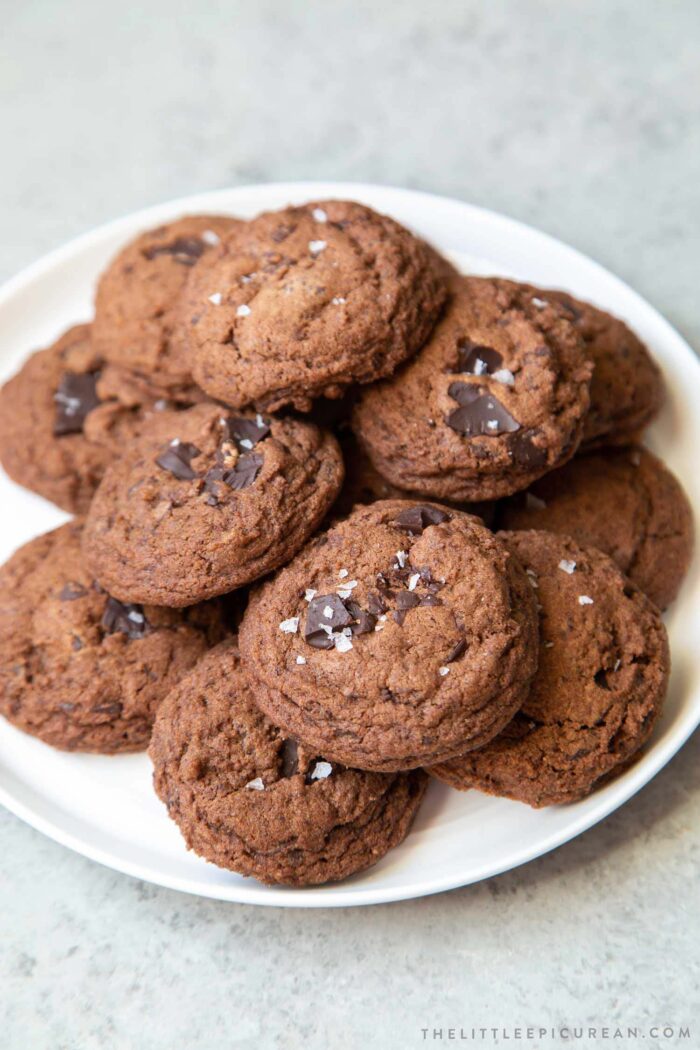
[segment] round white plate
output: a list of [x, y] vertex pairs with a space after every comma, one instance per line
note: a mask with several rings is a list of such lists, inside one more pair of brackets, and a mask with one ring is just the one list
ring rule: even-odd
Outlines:
[[[410, 898], [471, 883], [522, 864], [578, 835], [624, 803], [663, 767], [700, 722], [700, 669], [695, 651], [700, 633], [700, 588], [696, 560], [677, 602], [666, 618], [671, 637], [674, 668], [666, 711], [643, 758], [623, 775], [578, 804], [535, 811], [516, 803], [487, 797], [476, 792], [458, 793], [433, 782], [409, 838], [373, 869], [337, 885], [308, 890], [274, 889], [219, 869], [187, 852], [176, 828], [151, 790], [149, 761], [145, 755], [110, 757], [63, 754], [21, 733], [0, 719], [0, 801], [25, 821], [66, 846], [122, 872], [178, 890], [231, 901], [301, 907], [361, 905]], [[669, 396], [662, 416], [649, 433], [649, 441], [681, 479], [700, 518], [700, 474], [696, 467], [700, 436], [700, 413], [695, 405], [700, 384], [700, 364], [682, 338], [650, 305], [599, 265], [545, 235], [506, 218], [463, 203], [416, 192], [358, 184], [292, 183], [245, 187], [191, 197], [139, 212], [81, 237], [30, 267], [0, 290], [0, 377], [11, 375], [29, 351], [50, 342], [70, 323], [89, 318], [95, 277], [119, 247], [138, 232], [185, 213], [220, 212], [249, 217], [264, 209], [330, 197], [358, 199], [395, 217], [447, 253], [463, 269], [478, 273], [497, 273], [568, 290], [624, 317], [651, 348], [665, 375]], [[66, 518], [59, 510], [0, 476], [0, 561], [29, 538], [60, 524]]]

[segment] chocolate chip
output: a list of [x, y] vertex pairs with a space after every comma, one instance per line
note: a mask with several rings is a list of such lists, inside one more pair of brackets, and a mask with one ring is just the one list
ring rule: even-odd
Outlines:
[[412, 535], [420, 535], [428, 526], [440, 524], [451, 519], [451, 515], [435, 507], [423, 505], [416, 505], [401, 512], [394, 523]]
[[498, 436], [504, 433], [511, 433], [520, 429], [520, 425], [510, 414], [502, 403], [492, 394], [485, 389], [476, 385], [453, 381], [448, 388], [448, 394], [461, 406], [446, 416], [446, 423], [454, 430], [469, 437], [479, 435]]
[[305, 641], [313, 647], [321, 649], [328, 649], [333, 648], [334, 642], [330, 635], [332, 631], [344, 628], [350, 625], [353, 619], [344, 602], [335, 594], [315, 596], [308, 605], [304, 634]]
[[270, 424], [259, 416], [260, 424], [256, 420], [243, 417], [229, 416], [224, 420], [224, 427], [227, 437], [236, 443], [239, 451], [249, 450], [270, 433]]
[[99, 371], [82, 373], [65, 373], [61, 378], [53, 398], [56, 406], [53, 430], [55, 437], [75, 433], [82, 433], [86, 416], [101, 403], [96, 391]]
[[154, 245], [144, 250], [143, 254], [149, 261], [161, 255], [172, 255], [175, 261], [183, 265], [193, 266], [205, 250], [205, 243], [197, 237], [179, 237], [169, 244], [161, 245]]
[[201, 454], [199, 449], [195, 445], [185, 442], [175, 441], [168, 444], [155, 461], [158, 466], [174, 475], [178, 480], [190, 480], [198, 477], [197, 473], [191, 466], [191, 460]]
[[448, 664], [458, 659], [466, 650], [467, 646], [466, 639], [461, 638], [454, 646], [446, 658], [444, 663]]
[[249, 453], [240, 456], [234, 468], [226, 473], [222, 480], [231, 488], [235, 490], [242, 490], [252, 485], [255, 481], [263, 464], [263, 457], [256, 453]]
[[499, 352], [490, 347], [475, 343], [468, 339], [461, 339], [458, 344], [458, 360], [455, 372], [477, 375], [491, 375], [503, 367], [503, 357]]
[[69, 581], [64, 585], [59, 594], [59, 600], [64, 601], [72, 601], [81, 598], [87, 593], [87, 589], [82, 584]]
[[131, 639], [139, 638], [147, 633], [149, 626], [141, 605], [135, 604], [123, 603], [110, 596], [107, 601], [102, 620], [102, 626], [107, 633], [113, 633], [120, 632], [125, 634]]
[[432, 594], [428, 594], [420, 599], [420, 606], [440, 606], [443, 604], [441, 599], [439, 599], [436, 595]]
[[290, 738], [283, 741], [281, 751], [281, 769], [280, 771], [282, 778], [288, 778], [294, 775], [298, 772], [298, 745], [296, 741]]
[[535, 444], [533, 438], [539, 432], [529, 429], [514, 435], [509, 440], [509, 449], [515, 461], [523, 466], [534, 467], [539, 467], [545, 464], [547, 460], [547, 449]]

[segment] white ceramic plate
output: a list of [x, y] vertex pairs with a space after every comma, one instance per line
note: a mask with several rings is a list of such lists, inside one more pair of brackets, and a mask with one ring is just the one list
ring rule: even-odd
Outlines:
[[[663, 767], [700, 722], [700, 670], [695, 650], [700, 634], [700, 588], [696, 560], [678, 601], [668, 616], [674, 667], [667, 709], [643, 758], [622, 776], [578, 804], [535, 811], [513, 802], [489, 798], [476, 792], [458, 793], [434, 782], [408, 839], [373, 869], [335, 886], [306, 890], [272, 889], [219, 869], [187, 852], [176, 828], [151, 790], [149, 761], [145, 755], [110, 757], [63, 754], [21, 733], [0, 719], [0, 800], [22, 819], [66, 846], [118, 870], [167, 887], [225, 900], [271, 905], [312, 907], [359, 905], [410, 898], [468, 884], [525, 863], [581, 833], [625, 802]], [[355, 198], [391, 215], [429, 240], [467, 271], [508, 275], [546, 286], [562, 287], [623, 316], [653, 351], [665, 375], [669, 396], [662, 416], [649, 434], [649, 441], [682, 480], [700, 519], [700, 474], [696, 467], [700, 436], [700, 413], [696, 405], [700, 381], [700, 364], [678, 333], [649, 305], [613, 275], [567, 246], [512, 220], [460, 202], [409, 191], [358, 184], [298, 183], [245, 187], [188, 198], [146, 210], [82, 236], [23, 272], [0, 291], [0, 373], [3, 379], [16, 369], [29, 351], [53, 340], [67, 325], [90, 317], [92, 292], [96, 276], [121, 244], [142, 230], [185, 213], [220, 212], [248, 217], [259, 211], [316, 198]], [[59, 510], [0, 476], [0, 561], [26, 540], [61, 523], [65, 517]]]

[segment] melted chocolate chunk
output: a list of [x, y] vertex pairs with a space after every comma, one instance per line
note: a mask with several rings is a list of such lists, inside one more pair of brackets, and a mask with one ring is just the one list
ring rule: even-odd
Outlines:
[[228, 471], [222, 479], [226, 485], [235, 490], [244, 490], [254, 483], [263, 465], [263, 457], [256, 453], [248, 453], [240, 456], [234, 468]]
[[398, 593], [396, 600], [397, 608], [403, 611], [417, 607], [420, 603], [420, 596], [412, 591], [402, 591]]
[[466, 650], [467, 646], [466, 639], [462, 638], [459, 642], [457, 642], [446, 658], [444, 663], [448, 664], [458, 659]]
[[242, 417], [229, 416], [225, 419], [224, 428], [228, 439], [235, 442], [240, 452], [250, 450], [270, 433], [270, 424], [259, 415], [260, 423], [253, 419]]
[[529, 429], [516, 434], [509, 439], [509, 449], [515, 461], [524, 466], [540, 467], [547, 462], [547, 449], [535, 444], [533, 439], [537, 431]]
[[101, 403], [96, 391], [96, 385], [100, 374], [98, 370], [81, 374], [73, 373], [66, 373], [62, 376], [53, 398], [56, 406], [53, 430], [55, 437], [82, 432], [86, 416]]
[[458, 360], [455, 372], [477, 375], [491, 375], [503, 367], [503, 357], [499, 352], [490, 347], [475, 343], [468, 339], [462, 339], [458, 344]]
[[420, 535], [428, 526], [440, 524], [451, 519], [450, 514], [437, 508], [424, 505], [417, 505], [401, 512], [395, 522], [400, 528], [404, 529], [411, 535]]
[[353, 621], [353, 617], [348, 611], [344, 602], [335, 594], [315, 596], [308, 605], [304, 634], [305, 641], [315, 648], [324, 649], [330, 649], [334, 647], [334, 642], [330, 635], [332, 631], [336, 631], [350, 625]]
[[205, 250], [206, 244], [197, 237], [179, 237], [169, 244], [152, 246], [144, 250], [143, 254], [149, 261], [161, 255], [172, 255], [175, 261], [183, 265], [193, 266]]
[[453, 411], [446, 417], [446, 423], [455, 431], [469, 437], [480, 435], [498, 436], [504, 433], [512, 433], [520, 429], [520, 425], [510, 414], [501, 402], [484, 388], [467, 383], [453, 382], [448, 389], [448, 394], [461, 406]]
[[387, 612], [387, 605], [382, 596], [373, 592], [370, 592], [367, 597], [367, 604], [370, 615], [378, 616]]
[[59, 600], [64, 601], [72, 601], [80, 598], [87, 594], [87, 590], [82, 584], [70, 581], [64, 585], [59, 594]]
[[440, 598], [439, 598], [434, 594], [430, 593], [420, 599], [420, 606], [440, 606], [443, 604]]
[[160, 454], [155, 461], [158, 466], [174, 475], [178, 480], [190, 480], [198, 477], [197, 472], [191, 467], [191, 460], [202, 453], [195, 445], [185, 442], [176, 441], [169, 444]]
[[294, 775], [298, 772], [298, 743], [294, 740], [290, 738], [283, 741], [281, 751], [281, 764], [280, 773], [282, 778], [288, 778]]
[[373, 631], [377, 621], [377, 616], [361, 608], [357, 602], [349, 600], [345, 603], [348, 611], [353, 618], [354, 622], [350, 625], [353, 635], [361, 635], [369, 633]]
[[139, 638], [145, 635], [149, 628], [142, 605], [123, 603], [110, 596], [107, 601], [102, 620], [102, 626], [107, 633], [121, 632], [131, 639]]

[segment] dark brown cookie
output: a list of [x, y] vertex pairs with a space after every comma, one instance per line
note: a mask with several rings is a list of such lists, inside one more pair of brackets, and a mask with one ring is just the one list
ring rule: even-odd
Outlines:
[[693, 523], [690, 505], [680, 483], [655, 456], [642, 446], [623, 449], [607, 449], [603, 452], [577, 457], [563, 468], [541, 479], [527, 492], [507, 501], [498, 508], [498, 523], [506, 529], [541, 529], [571, 536], [581, 544], [595, 546], [612, 557], [618, 565], [656, 605], [663, 609], [676, 597], [689, 565], [693, 547]]
[[84, 547], [88, 563], [103, 586], [121, 600], [180, 607], [232, 590], [260, 577], [290, 559], [316, 529], [337, 496], [343, 477], [342, 458], [335, 439], [308, 422], [228, 414], [219, 406], [207, 402], [181, 412], [163, 411], [144, 428], [138, 443], [109, 467], [92, 503], [86, 523]]
[[[370, 504], [383, 499], [415, 499], [410, 492], [396, 487], [389, 482], [378, 472], [367, 454], [349, 429], [344, 429], [338, 433], [345, 465], [345, 480], [339, 496], [333, 508], [333, 515], [346, 516], [356, 504]], [[490, 501], [457, 505], [456, 509], [478, 516], [490, 527], [493, 521], [496, 504]]]
[[60, 749], [110, 753], [140, 750], [147, 746], [156, 708], [165, 695], [208, 649], [225, 635], [223, 606], [212, 602], [183, 611], [121, 604], [98, 587], [85, 567], [81, 549], [81, 522], [76, 520], [27, 543], [0, 570], [0, 713], [21, 729]]
[[528, 286], [493, 278], [464, 277], [452, 283], [453, 296], [441, 322], [417, 358], [391, 379], [363, 391], [353, 414], [353, 429], [381, 474], [398, 487], [454, 502], [492, 499], [515, 492], [572, 456], [580, 439], [589, 402], [590, 363], [585, 356], [580, 337], [560, 305], [536, 306]]
[[354, 202], [326, 201], [264, 214], [237, 230], [191, 275], [182, 305], [182, 326], [191, 345], [195, 381], [212, 396], [238, 408], [251, 404], [264, 411], [292, 405], [306, 412], [316, 397], [339, 397], [351, 383], [367, 383], [390, 374], [419, 348], [433, 327], [447, 294], [443, 262], [431, 249], [396, 222]]
[[536, 607], [531, 588], [519, 564], [477, 518], [433, 504], [391, 500], [356, 508], [351, 516], [314, 540], [281, 572], [252, 595], [240, 628], [241, 656], [257, 703], [278, 726], [330, 759], [360, 768], [387, 771], [410, 768], [459, 753], [466, 746], [477, 747], [499, 732], [521, 704], [536, 666]]
[[70, 329], [49, 348], [33, 353], [19, 372], [0, 389], [0, 459], [8, 475], [19, 484], [38, 493], [68, 511], [81, 513], [86, 510], [107, 465], [114, 456], [114, 447], [129, 441], [138, 431], [149, 410], [143, 403], [129, 407], [120, 404], [102, 384], [101, 363], [90, 338], [90, 325], [80, 325]]
[[97, 288], [93, 337], [96, 350], [105, 360], [146, 375], [155, 375], [161, 388], [191, 383], [191, 370], [188, 352], [176, 323], [178, 301], [184, 286], [193, 269], [212, 249], [220, 244], [221, 238], [242, 223], [230, 217], [214, 215], [198, 215], [185, 217], [143, 233], [125, 246], [102, 274]]
[[574, 801], [587, 795], [600, 780], [622, 769], [647, 741], [662, 707], [667, 687], [670, 663], [666, 632], [657, 609], [623, 574], [608, 556], [592, 548], [579, 547], [572, 539], [545, 532], [529, 531], [499, 534], [529, 573], [540, 605], [540, 665], [522, 709], [501, 734], [484, 747], [429, 771], [460, 790], [472, 788], [522, 801], [536, 807]]
[[405, 838], [426, 788], [427, 778], [422, 771], [390, 775], [362, 772], [331, 763], [286, 736], [256, 708], [239, 665], [235, 641], [217, 647], [173, 691], [159, 710], [150, 750], [155, 769], [153, 785], [191, 848], [213, 863], [267, 883], [303, 886], [337, 881], [372, 865]]
[[534, 289], [533, 291], [539, 303], [552, 299], [563, 305], [583, 339], [586, 351], [594, 365], [590, 394], [590, 408], [584, 427], [582, 445], [587, 448], [612, 444], [626, 444], [634, 440], [659, 412], [665, 395], [662, 374], [646, 347], [621, 319], [560, 291]]

